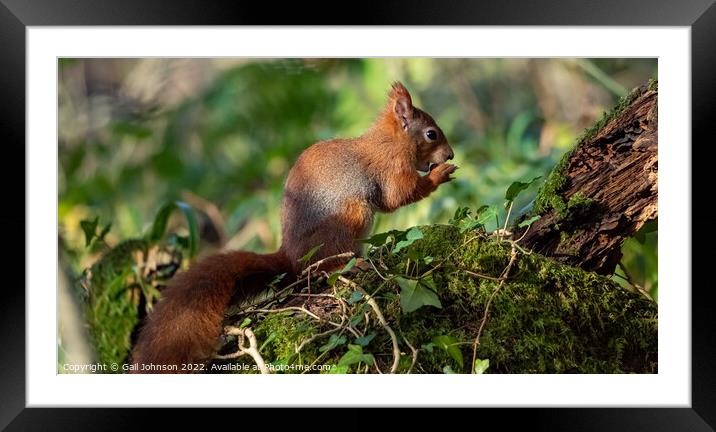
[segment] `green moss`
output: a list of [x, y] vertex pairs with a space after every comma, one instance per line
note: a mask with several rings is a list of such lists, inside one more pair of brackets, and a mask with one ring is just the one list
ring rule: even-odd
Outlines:
[[577, 192], [571, 196], [564, 208], [559, 214], [562, 219], [568, 219], [582, 217], [586, 216], [591, 211], [595, 208], [598, 202], [592, 198], [586, 197], [580, 192]]
[[130, 336], [138, 321], [137, 299], [133, 298], [131, 284], [127, 281], [133, 278], [135, 264], [133, 254], [137, 252], [146, 253], [148, 244], [145, 240], [133, 239], [121, 243], [107, 253], [91, 267], [86, 277], [86, 284], [88, 288], [85, 299], [85, 310], [90, 336], [99, 361], [106, 364], [116, 363], [121, 364], [125, 359], [131, 347]]
[[[620, 99], [614, 107], [608, 112], [604, 113], [601, 119], [596, 122], [593, 126], [585, 130], [581, 136], [577, 140], [578, 145], [593, 138], [608, 122], [619, 115], [635, 100], [644, 93], [644, 87], [636, 87], [628, 94]], [[649, 87], [652, 84], [650, 80]]]
[[[520, 253], [507, 281], [501, 286], [498, 281], [467, 275], [464, 270], [495, 278], [499, 277], [509, 262], [511, 248], [508, 242], [499, 242], [483, 233], [473, 231], [462, 234], [454, 226], [421, 227], [425, 237], [397, 256], [383, 256], [382, 260], [390, 270], [383, 269], [383, 277], [391, 274], [422, 273], [437, 265], [432, 275], [443, 308], [425, 306], [407, 315], [401, 311], [398, 285], [392, 280], [385, 281], [373, 272], [360, 273], [352, 279], [375, 296], [387, 320], [399, 336], [402, 354], [398, 371], [407, 372], [412, 362], [412, 353], [405, 340], [420, 351], [413, 372], [440, 373], [446, 365], [458, 372], [469, 372], [474, 340], [489, 298], [497, 289], [481, 339], [477, 357], [490, 360], [490, 373], [594, 373], [655, 372], [657, 357], [657, 305], [624, 289], [607, 278], [558, 263], [537, 254]], [[264, 348], [262, 354], [267, 361], [274, 362], [336, 364], [347, 350], [346, 344], [339, 346], [319, 358], [318, 348], [327, 342], [328, 336], [319, 339], [303, 348], [300, 359], [294, 354], [295, 346], [311, 335], [330, 328], [302, 315], [269, 314], [267, 318], [255, 324], [256, 332], [264, 342], [273, 334], [277, 334]], [[391, 340], [373, 316], [365, 332], [377, 335], [363, 351], [372, 353], [382, 371], [388, 371], [392, 362]], [[437, 336], [449, 336], [456, 340], [463, 359], [463, 366], [451, 355], [430, 342]], [[406, 265], [409, 257], [431, 255], [434, 259], [430, 266], [414, 267]], [[348, 343], [354, 343], [353, 336], [346, 334]], [[362, 321], [355, 327], [363, 329], [366, 323]], [[574, 206], [584, 202], [576, 198]]]
[[[543, 215], [553, 208], [559, 213], [563, 213], [566, 210], [568, 205], [560, 194], [567, 185], [567, 179], [563, 173], [567, 166], [573, 150], [566, 153], [550, 173], [547, 179], [537, 195], [533, 208], [533, 214]], [[579, 147], [583, 143], [595, 137], [598, 132], [611, 120], [619, 115], [635, 100], [644, 93], [644, 87], [637, 87], [627, 95], [621, 98], [615, 107], [614, 107], [592, 126], [584, 131], [577, 140], [575, 148]], [[645, 88], [656, 91], [658, 88], [658, 80], [650, 80], [648, 84]]]
[[653, 78], [650, 78], [648, 83], [647, 86], [648, 90], [653, 91], [658, 91], [658, 80]]
[[567, 179], [563, 173], [567, 166], [572, 153], [572, 151], [567, 151], [562, 157], [559, 163], [553, 168], [545, 182], [538, 192], [533, 208], [533, 213], [539, 215], [543, 215], [553, 208], [559, 212], [564, 210], [566, 205], [560, 193], [567, 184]]

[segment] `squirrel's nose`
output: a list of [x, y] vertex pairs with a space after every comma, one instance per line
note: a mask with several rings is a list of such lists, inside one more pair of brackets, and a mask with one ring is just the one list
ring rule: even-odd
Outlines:
[[454, 152], [451, 150], [447, 157], [447, 160], [452, 160], [454, 157]]

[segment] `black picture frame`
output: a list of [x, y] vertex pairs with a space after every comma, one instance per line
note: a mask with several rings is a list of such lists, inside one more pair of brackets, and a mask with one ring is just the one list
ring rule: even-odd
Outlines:
[[[709, 243], [710, 211], [695, 212], [692, 204], [708, 201], [708, 157], [694, 157], [713, 141], [707, 135], [713, 122], [709, 110], [716, 100], [714, 80], [716, 73], [716, 7], [713, 0], [670, 1], [666, 0], [617, 0], [590, 1], [502, 0], [489, 3], [465, 0], [450, 2], [429, 1], [365, 2], [356, 7], [328, 2], [307, 6], [301, 2], [281, 2], [281, 7], [265, 2], [175, 0], [171, 3], [151, 0], [0, 0], [0, 125], [5, 163], [0, 172], [4, 210], [0, 214], [6, 257], [3, 275], [9, 279], [0, 290], [0, 430], [128, 430], [141, 427], [148, 418], [179, 421], [198, 416], [193, 410], [173, 410], [155, 415], [147, 410], [98, 409], [26, 408], [25, 323], [25, 272], [8, 263], [23, 260], [22, 269], [32, 257], [25, 254], [25, 233], [33, 228], [25, 223], [25, 188], [17, 187], [20, 178], [25, 179], [25, 120], [26, 26], [164, 25], [263, 25], [267, 24], [398, 25], [482, 25], [687, 26], [691, 27], [692, 107], [692, 198], [691, 221], [684, 219], [684, 234], [692, 238], [692, 276], [700, 275], [677, 289], [692, 290], [692, 408], [623, 408], [519, 409], [517, 413], [496, 409], [481, 410], [474, 420], [484, 426], [497, 419], [502, 426], [523, 422], [531, 429], [562, 430], [662, 430], [709, 431], [716, 427], [716, 379], [712, 361], [716, 356], [716, 335], [713, 331], [714, 290], [705, 275], [711, 253], [699, 253], [697, 246]], [[312, 418], [313, 414], [270, 416], [271, 428], [280, 427], [279, 422], [295, 426]], [[341, 411], [347, 424], [357, 427], [358, 423], [371, 421], [372, 415]], [[240, 422], [234, 410], [220, 410], [204, 416], [213, 421], [223, 416]], [[47, 247], [56, 247], [53, 239], [47, 239]], [[669, 259], [666, 251], [661, 259]]]

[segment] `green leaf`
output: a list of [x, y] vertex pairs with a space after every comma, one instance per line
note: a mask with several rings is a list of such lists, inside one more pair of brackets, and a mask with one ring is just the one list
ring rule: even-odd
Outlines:
[[104, 240], [105, 237], [111, 229], [112, 223], [110, 222], [104, 227], [98, 236], [99, 241], [100, 240]]
[[406, 239], [398, 242], [392, 252], [396, 253], [405, 248], [413, 244], [417, 240], [423, 238], [423, 234], [421, 230], [417, 227], [412, 227], [406, 234]]
[[396, 277], [397, 282], [401, 288], [400, 299], [401, 308], [404, 313], [409, 313], [414, 311], [423, 306], [428, 305], [442, 308], [441, 302], [435, 292], [419, 283], [415, 280], [406, 279], [401, 277]]
[[534, 178], [528, 182], [521, 182], [517, 181], [512, 183], [507, 190], [505, 195], [505, 199], [509, 202], [513, 201], [521, 192], [529, 187], [532, 183], [541, 178], [540, 176]]
[[324, 352], [329, 351], [340, 345], [346, 344], [347, 339], [344, 335], [339, 336], [332, 334], [326, 344], [325, 344], [319, 348], [319, 352]]
[[85, 247], [89, 246], [92, 241], [96, 235], [96, 233], [99, 217], [95, 217], [95, 219], [91, 221], [89, 220], [80, 220], [80, 226], [83, 231], [85, 235]]
[[149, 234], [149, 240], [153, 241], [157, 241], [161, 239], [165, 233], [169, 217], [174, 210], [180, 210], [186, 220], [189, 232], [189, 248], [190, 256], [195, 256], [198, 250], [199, 236], [198, 223], [191, 206], [183, 201], [173, 201], [165, 204], [159, 211], [155, 219], [151, 230]]
[[251, 324], [252, 320], [248, 317], [244, 319], [240, 325], [239, 328], [244, 328]]
[[475, 360], [474, 367], [474, 372], [477, 374], [483, 374], [489, 367], [489, 359], [480, 360], [479, 358]]
[[458, 347], [458, 340], [451, 336], [444, 335], [441, 335], [433, 337], [432, 341], [435, 345], [443, 350], [455, 360], [462, 369], [464, 362], [462, 353]]
[[338, 363], [338, 366], [350, 366], [361, 362], [370, 365], [374, 364], [374, 358], [372, 354], [368, 353], [363, 353], [363, 349], [361, 345], [348, 344], [348, 350], [341, 358]]
[[337, 282], [339, 276], [341, 276], [340, 272], [335, 272], [331, 274], [327, 280], [327, 284], [332, 286], [333, 285]]
[[496, 208], [491, 206], [488, 206], [483, 208], [477, 216], [476, 221], [480, 224], [486, 224], [489, 220], [498, 215], [498, 212]]
[[340, 273], [343, 274], [349, 271], [356, 265], [357, 260], [354, 256], [340, 271]]
[[363, 294], [359, 291], [353, 291], [347, 302], [350, 305], [354, 304], [359, 301], [363, 298]]
[[323, 243], [322, 243], [318, 245], [309, 250], [305, 255], [298, 260], [300, 262], [303, 264], [307, 264], [314, 255], [323, 245]]
[[364, 243], [367, 243], [375, 247], [381, 246], [385, 244], [390, 237], [394, 238], [405, 235], [405, 231], [394, 230], [390, 231], [376, 234], [366, 239], [359, 240]]
[[453, 225], [457, 225], [463, 220], [469, 217], [471, 210], [467, 207], [458, 207], [455, 212], [453, 216], [448, 222], [449, 224]]
[[341, 270], [339, 270], [331, 274], [326, 282], [330, 285], [334, 285], [337, 280], [339, 276], [349, 271], [356, 265], [357, 260], [354, 256]]
[[364, 317], [362, 313], [358, 313], [358, 314], [352, 316], [350, 320], [350, 322], [353, 327], [357, 327], [359, 325], [363, 322]]
[[332, 365], [331, 370], [330, 368], [329, 374], [346, 374], [348, 371], [348, 366], [344, 365]]
[[451, 366], [447, 365], [443, 367], [443, 373], [446, 374], [454, 374], [456, 373], [452, 368]]
[[375, 333], [371, 333], [371, 334], [360, 337], [355, 339], [354, 342], [356, 344], [364, 347], [368, 345], [374, 338], [376, 335]]
[[524, 226], [529, 226], [533, 223], [541, 218], [541, 216], [540, 215], [536, 215], [532, 217], [526, 220], [525, 220], [518, 224], [518, 227], [521, 228], [526, 227]]
[[437, 288], [436, 286], [432, 275], [423, 278], [419, 280], [419, 284], [431, 289], [433, 291], [437, 292]]
[[278, 336], [276, 333], [277, 332], [272, 332], [262, 344], [259, 348], [258, 350], [261, 351], [263, 351], [266, 346], [275, 340]]

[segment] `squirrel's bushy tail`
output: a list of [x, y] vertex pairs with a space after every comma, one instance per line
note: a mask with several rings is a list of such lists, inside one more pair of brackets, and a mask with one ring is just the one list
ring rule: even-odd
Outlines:
[[163, 291], [162, 296], [146, 319], [131, 356], [132, 373], [187, 373], [193, 370], [182, 370], [183, 366], [204, 363], [216, 353], [218, 337], [221, 333], [225, 309], [231, 300], [245, 301], [259, 294], [276, 275], [286, 272], [290, 274], [293, 270], [290, 261], [282, 250], [272, 254], [259, 254], [241, 251], [229, 252], [208, 257], [193, 265], [185, 272], [177, 274]]

